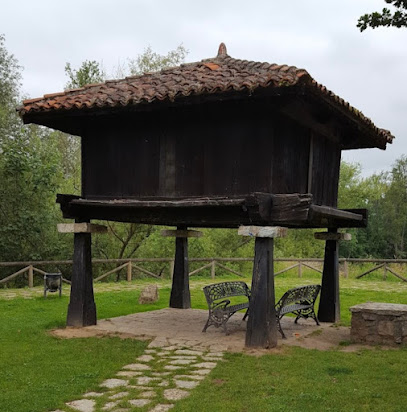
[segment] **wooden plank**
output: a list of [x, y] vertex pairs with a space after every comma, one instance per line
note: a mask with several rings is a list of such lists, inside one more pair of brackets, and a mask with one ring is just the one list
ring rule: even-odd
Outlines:
[[[191, 305], [189, 283], [189, 275], [188, 252], [188, 238], [183, 238], [177, 237], [175, 240], [175, 256], [174, 267], [170, 300], [170, 308], [190, 309]], [[187, 230], [183, 227], [179, 227], [178, 230]]]
[[114, 273], [118, 272], [118, 271], [123, 269], [124, 268], [129, 264], [127, 263], [125, 263], [105, 273], [94, 279], [94, 282], [97, 282], [105, 278]]
[[218, 266], [223, 269], [227, 271], [229, 271], [229, 272], [241, 277], [244, 277], [244, 275], [224, 265], [218, 262], [217, 261], [217, 266]]
[[203, 232], [194, 230], [162, 230], [160, 234], [164, 237], [175, 237], [198, 238], [203, 236]]
[[71, 286], [70, 302], [68, 307], [67, 322], [67, 326], [83, 327], [84, 326], [96, 325], [97, 320], [96, 313], [96, 306], [94, 301], [92, 271], [91, 250], [91, 237], [90, 233], [75, 233], [74, 238], [74, 253]]
[[[338, 322], [340, 318], [339, 281], [339, 263], [338, 259], [339, 253], [338, 247], [339, 243], [337, 240], [326, 240], [321, 292], [318, 315], [318, 319], [322, 322]], [[336, 229], [331, 229], [331, 233], [336, 233]]]
[[318, 240], [332, 240], [345, 241], [349, 241], [352, 239], [352, 235], [349, 233], [342, 233], [322, 232], [316, 232], [318, 233], [314, 233], [314, 238]]
[[238, 235], [252, 237], [271, 238], [275, 238], [286, 237], [287, 233], [287, 228], [281, 227], [276, 227], [244, 226], [240, 226], [238, 230]]
[[274, 239], [270, 238], [256, 238], [255, 245], [255, 252], [249, 312], [249, 316], [247, 324], [246, 337], [245, 343], [247, 347], [253, 347], [272, 348], [277, 346], [277, 327], [275, 307], [275, 301], [273, 257], [273, 251]]
[[356, 275], [356, 279], [357, 279], [361, 278], [370, 273], [385, 266], [387, 264], [383, 263], [379, 265], [367, 271], [366, 271], [361, 274], [357, 276]]
[[106, 226], [98, 224], [95, 224], [83, 222], [84, 223], [71, 223], [67, 224], [63, 223], [61, 224], [57, 224], [57, 229], [59, 233], [107, 233], [108, 230]]

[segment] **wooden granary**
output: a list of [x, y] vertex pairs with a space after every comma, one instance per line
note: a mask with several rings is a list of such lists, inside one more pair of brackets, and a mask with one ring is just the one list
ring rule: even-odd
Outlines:
[[[160, 71], [106, 82], [24, 101], [19, 111], [24, 123], [35, 123], [80, 136], [82, 143], [82, 196], [57, 195], [64, 217], [80, 222], [89, 222], [95, 219], [177, 226], [176, 254], [171, 307], [189, 308], [187, 253], [187, 227], [237, 228], [242, 225], [261, 226], [282, 226], [290, 228], [328, 228], [325, 262], [319, 315], [322, 321], [336, 321], [339, 316], [338, 266], [338, 228], [367, 226], [366, 210], [337, 210], [338, 179], [342, 150], [377, 147], [383, 149], [394, 139], [390, 132], [378, 128], [360, 112], [318, 83], [304, 70], [293, 67], [235, 59], [228, 56], [225, 45], [221, 43], [217, 57]], [[260, 305], [274, 305], [274, 288], [272, 278], [272, 238], [256, 237], [256, 259], [260, 259], [261, 275], [254, 287], [248, 333], [256, 337], [246, 341], [253, 346], [273, 346], [275, 323], [268, 321], [269, 311]], [[68, 325], [86, 325], [96, 323], [96, 313], [93, 297], [90, 251], [90, 233], [76, 233], [71, 298], [68, 314]]]

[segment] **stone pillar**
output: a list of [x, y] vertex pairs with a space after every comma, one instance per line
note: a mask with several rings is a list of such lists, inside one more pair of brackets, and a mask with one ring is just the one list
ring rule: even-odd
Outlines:
[[318, 314], [318, 318], [320, 322], [330, 322], [334, 323], [340, 321], [340, 308], [339, 285], [339, 254], [338, 252], [340, 240], [351, 240], [351, 235], [347, 233], [338, 233], [336, 228], [327, 230], [329, 232], [315, 233], [315, 239], [326, 240], [324, 262], [320, 300]]
[[185, 227], [178, 227], [177, 230], [166, 230], [162, 231], [162, 235], [165, 236], [175, 237], [175, 256], [170, 300], [169, 305], [172, 308], [187, 309], [191, 308], [191, 303], [189, 285], [189, 272], [188, 249], [188, 237], [198, 237], [203, 236], [201, 232], [189, 230]]
[[277, 324], [275, 306], [274, 271], [273, 251], [274, 245], [274, 238], [285, 236], [287, 228], [271, 227], [243, 226], [239, 228], [239, 234], [245, 236], [255, 236], [255, 252], [250, 302], [245, 343], [247, 347], [251, 347], [272, 348], [277, 346]]
[[71, 291], [67, 317], [67, 326], [84, 327], [82, 326], [96, 325], [97, 321], [93, 289], [92, 263], [91, 256], [91, 233], [97, 232], [99, 233], [108, 231], [104, 226], [90, 224], [89, 222], [78, 222], [74, 224], [64, 224], [58, 225], [58, 230], [63, 233], [74, 233], [74, 247], [73, 268], [71, 282]]

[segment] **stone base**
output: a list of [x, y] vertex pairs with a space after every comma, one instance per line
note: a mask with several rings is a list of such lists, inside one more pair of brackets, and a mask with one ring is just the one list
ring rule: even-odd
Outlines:
[[351, 307], [350, 310], [352, 312], [351, 329], [351, 342], [356, 343], [395, 345], [407, 343], [407, 305], [398, 304], [380, 303], [369, 302]]

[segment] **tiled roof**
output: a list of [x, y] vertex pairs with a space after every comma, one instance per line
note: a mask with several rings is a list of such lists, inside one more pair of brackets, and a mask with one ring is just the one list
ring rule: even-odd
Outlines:
[[281, 65], [234, 59], [227, 55], [226, 48], [222, 42], [217, 57], [166, 69], [153, 73], [148, 73], [119, 80], [113, 80], [98, 84], [91, 84], [81, 88], [52, 94], [47, 94], [40, 98], [24, 100], [22, 105], [18, 110], [22, 118], [29, 114], [42, 114], [60, 113], [72, 111], [91, 111], [101, 109], [127, 107], [133, 105], [146, 104], [156, 101], [174, 101], [182, 97], [201, 95], [221, 94], [227, 92], [252, 91], [263, 88], [274, 88], [296, 86], [302, 86], [352, 117], [356, 121], [367, 127], [374, 138], [379, 140], [385, 144], [392, 142], [393, 137], [389, 131], [377, 128], [370, 119], [364, 116], [361, 112], [314, 80], [306, 70], [297, 68], [293, 66]]

